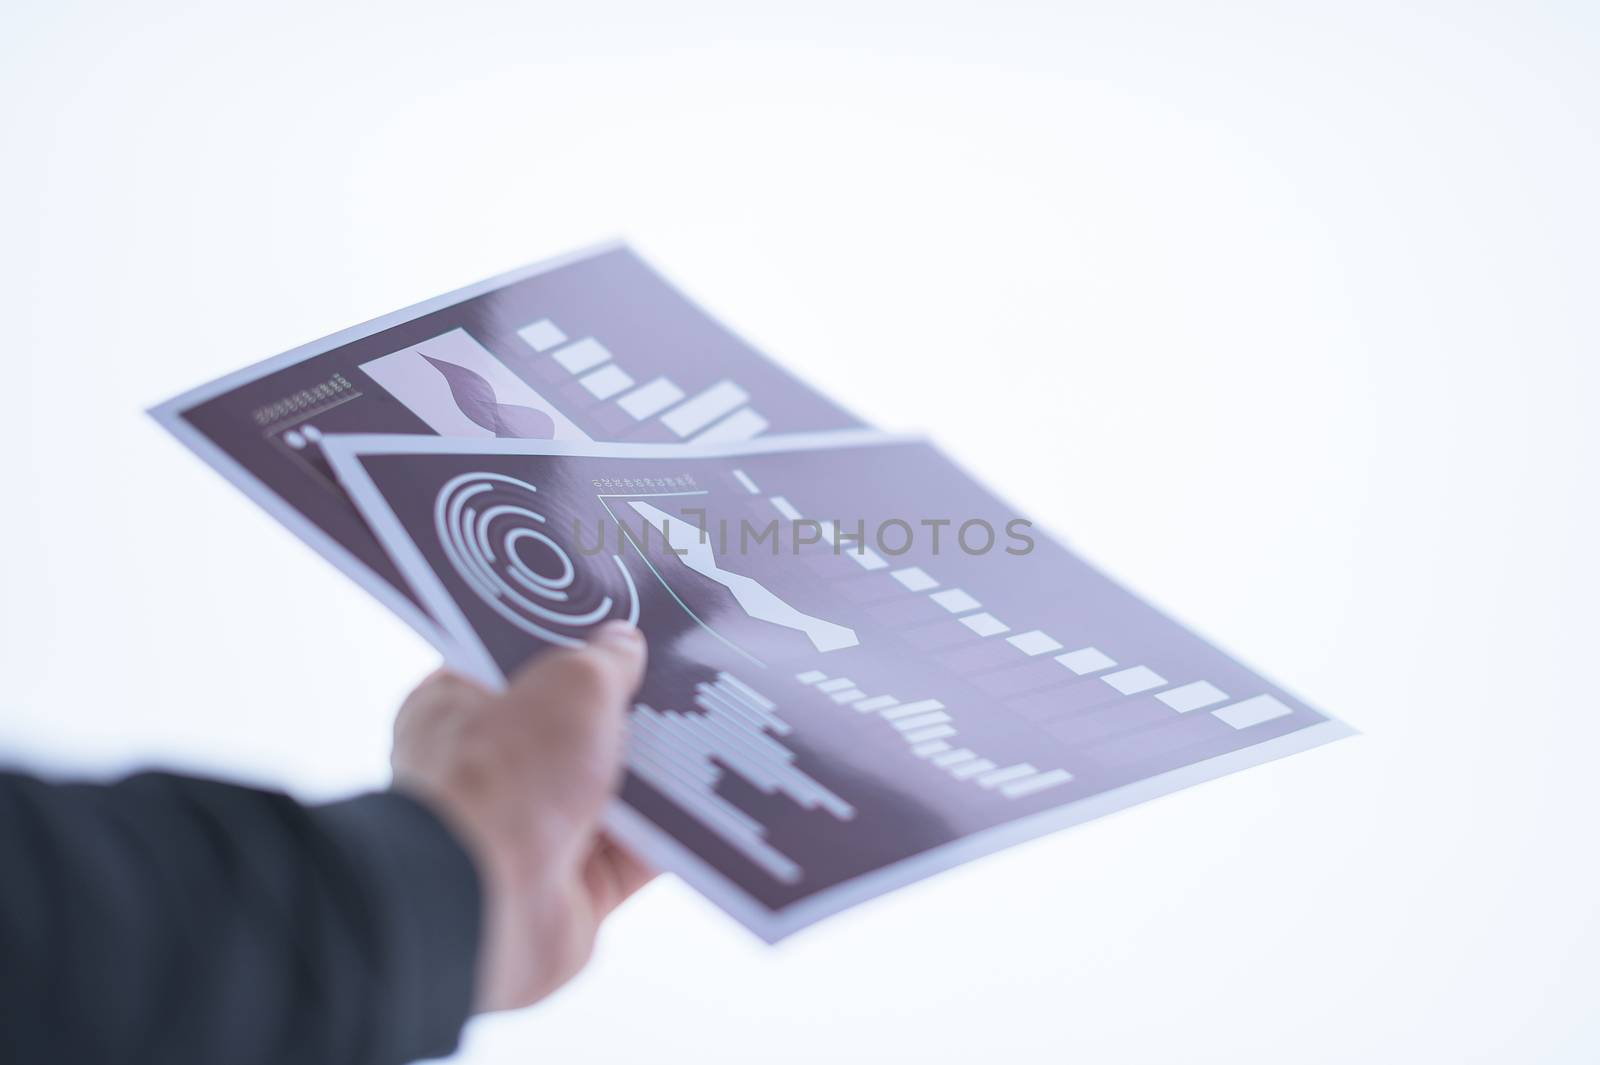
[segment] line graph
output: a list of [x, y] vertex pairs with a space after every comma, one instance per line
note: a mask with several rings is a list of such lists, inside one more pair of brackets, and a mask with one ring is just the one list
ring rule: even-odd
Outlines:
[[860, 642], [854, 630], [805, 613], [791, 605], [754, 578], [722, 568], [718, 563], [708, 538], [700, 527], [681, 518], [674, 519], [652, 504], [631, 500], [630, 507], [660, 533], [672, 551], [679, 554], [687, 567], [726, 588], [746, 614], [755, 619], [802, 632], [820, 653], [855, 646]]

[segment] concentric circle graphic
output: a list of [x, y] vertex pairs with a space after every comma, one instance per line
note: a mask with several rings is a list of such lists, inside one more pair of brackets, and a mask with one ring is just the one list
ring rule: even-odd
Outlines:
[[490, 607], [518, 628], [551, 642], [571, 647], [583, 644], [582, 633], [610, 617], [621, 617], [636, 624], [639, 611], [638, 591], [621, 557], [609, 556], [622, 578], [619, 586], [599, 559], [576, 561], [558, 539], [559, 531], [544, 511], [534, 485], [508, 476], [483, 471], [455, 476], [441, 488], [435, 504], [435, 524], [442, 548], [457, 572]]

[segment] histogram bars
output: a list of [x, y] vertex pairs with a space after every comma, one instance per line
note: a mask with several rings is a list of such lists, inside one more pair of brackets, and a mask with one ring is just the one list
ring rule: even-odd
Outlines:
[[1030, 795], [1071, 781], [1074, 776], [1064, 769], [1040, 770], [1028, 762], [1002, 766], [950, 741], [958, 735], [957, 723], [940, 700], [926, 699], [903, 703], [893, 695], [867, 696], [849, 677], [831, 678], [817, 669], [796, 674], [796, 680], [861, 713], [874, 714], [894, 728], [907, 743], [911, 753], [960, 781], [970, 780], [986, 790], [996, 790], [1008, 800]]
[[[1095, 675], [1125, 697], [1153, 691], [1157, 699], [1180, 715], [1226, 702], [1233, 697], [1206, 680], [1197, 680], [1161, 691], [1170, 681], [1149, 667], [1140, 664], [1108, 673], [1118, 662], [1097, 647], [1089, 646], [1061, 653], [1065, 645], [1045, 631], [1034, 629], [1006, 636], [1004, 641], [1024, 656], [1053, 655], [1054, 661], [1078, 676]], [[1012, 631], [1009, 625], [984, 610], [980, 601], [962, 588], [944, 588], [939, 580], [919, 566], [892, 569], [888, 575], [910, 592], [924, 594], [979, 637], [990, 638]], [[1292, 709], [1271, 695], [1261, 695], [1210, 710], [1211, 715], [1237, 730], [1272, 721], [1290, 714]], [[800, 514], [784, 497], [772, 497], [773, 505], [793, 521]], [[1028, 780], [1017, 780], [1020, 795], [1029, 793]]]
[[794, 765], [795, 754], [773, 737], [789, 734], [793, 729], [777, 715], [775, 703], [729, 673], [719, 672], [712, 683], [696, 683], [693, 701], [698, 711], [659, 710], [642, 703], [634, 706], [627, 758], [628, 770], [679, 805], [687, 813], [774, 878], [786, 883], [796, 883], [804, 876], [801, 866], [768, 842], [764, 825], [717, 792], [717, 786], [727, 772], [735, 773], [764, 794], [784, 796], [804, 808], [823, 810], [842, 821], [855, 817], [854, 807]]
[[597, 400], [611, 400], [637, 422], [655, 419], [679, 437], [689, 437], [697, 443], [731, 443], [752, 439], [769, 428], [768, 420], [747, 404], [750, 398], [747, 392], [732, 380], [719, 380], [691, 398], [673, 380], [661, 375], [641, 385], [614, 361], [612, 353], [597, 339], [588, 337], [569, 342], [567, 334], [550, 319], [541, 319], [517, 330], [518, 336], [536, 352], [546, 354], [571, 375]]
[[[1053, 655], [1056, 662], [1077, 676], [1100, 674], [1098, 679], [1126, 697], [1167, 687], [1170, 681], [1147, 666], [1139, 665], [1107, 673], [1117, 662], [1092, 645], [1065, 652], [1061, 642], [1043, 630], [1033, 629], [1012, 634], [1011, 626], [983, 608], [981, 601], [963, 588], [945, 588], [939, 580], [918, 565], [889, 570], [888, 575], [911, 593], [924, 594], [974, 634], [985, 639], [1004, 635], [1005, 642], [1023, 656]], [[1238, 730], [1289, 715], [1290, 708], [1268, 695], [1268, 702], [1244, 701], [1209, 711], [1218, 719]], [[1194, 681], [1155, 696], [1179, 714], [1225, 702], [1232, 697], [1206, 681]], [[889, 563], [879, 554], [858, 541], [845, 554], [868, 571], [888, 569]], [[783, 519], [796, 523], [805, 520], [800, 511], [785, 495], [771, 495], [767, 501]], [[848, 683], [828, 690], [838, 703], [854, 702], [851, 693], [865, 696]], [[822, 538], [835, 548], [841, 538], [832, 523], [819, 523]], [[734, 470], [735, 476], [751, 495], [758, 491], [744, 470]], [[1017, 780], [1018, 794], [1030, 793], [1023, 780]], [[935, 739], [939, 736], [930, 733], [923, 739]], [[1065, 782], [1071, 775], [1052, 782]]]

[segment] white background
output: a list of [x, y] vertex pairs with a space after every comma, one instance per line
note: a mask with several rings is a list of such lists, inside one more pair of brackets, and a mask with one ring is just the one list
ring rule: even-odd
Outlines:
[[156, 762], [274, 783], [315, 799], [383, 783], [391, 708], [435, 658], [415, 637], [141, 416], [141, 406], [245, 363], [522, 262], [621, 234], [753, 341], [876, 424], [933, 430], [955, 455], [1109, 571], [1365, 734], [1056, 836], [886, 898], [768, 950], [676, 882], [658, 881], [615, 919], [586, 975], [539, 1009], [472, 1025], [460, 1059], [475, 1063], [1073, 1060], [1104, 1062], [1593, 1061], [1600, 1053], [1596, 625], [1596, 247], [1600, 245], [1600, 19], [1589, 4], [806, 3], [786, 12], [743, 4], [295, 3], [262, 6], [39, 2], [8, 12], [0, 42], [0, 302], [4, 302], [0, 680], [0, 758], [44, 769], [100, 773]]

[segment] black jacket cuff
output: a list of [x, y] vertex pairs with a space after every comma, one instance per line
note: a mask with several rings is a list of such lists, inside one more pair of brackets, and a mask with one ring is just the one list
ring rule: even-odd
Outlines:
[[396, 791], [366, 795], [314, 809], [313, 814], [332, 842], [353, 860], [373, 909], [369, 917], [381, 930], [382, 956], [374, 960], [378, 996], [373, 1015], [384, 1018], [386, 1031], [377, 1035], [386, 1045], [377, 1060], [402, 1061], [443, 1056], [454, 1051], [471, 1009], [480, 936], [482, 902], [479, 876], [467, 851], [440, 819], [425, 805]]

